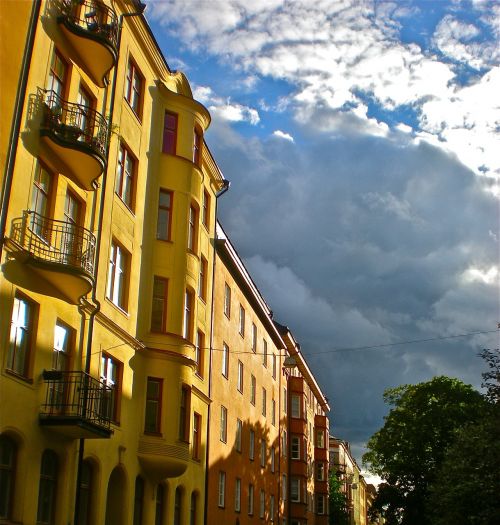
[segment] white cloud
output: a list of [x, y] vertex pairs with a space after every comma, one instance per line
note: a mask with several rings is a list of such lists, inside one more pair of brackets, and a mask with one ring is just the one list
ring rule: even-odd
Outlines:
[[280, 130], [275, 130], [272, 135], [282, 139], [287, 140], [291, 142], [294, 142], [294, 140], [293, 136], [288, 133], [284, 132]]

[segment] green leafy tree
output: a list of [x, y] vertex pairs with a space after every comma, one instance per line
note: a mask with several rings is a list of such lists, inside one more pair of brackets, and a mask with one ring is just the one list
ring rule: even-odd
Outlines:
[[456, 379], [440, 376], [426, 382], [413, 385], [404, 385], [384, 391], [384, 401], [393, 407], [385, 418], [384, 426], [371, 437], [367, 445], [368, 452], [363, 456], [363, 462], [369, 470], [381, 476], [386, 481], [379, 488], [373, 507], [383, 513], [389, 525], [428, 525], [433, 523], [429, 513], [429, 490], [443, 461], [446, 450], [453, 441], [460, 429], [469, 423], [479, 421], [484, 411], [487, 401], [470, 386]]
[[329, 480], [329, 525], [348, 525], [347, 501], [345, 493], [342, 490], [342, 481], [337, 477], [336, 473], [332, 471]]

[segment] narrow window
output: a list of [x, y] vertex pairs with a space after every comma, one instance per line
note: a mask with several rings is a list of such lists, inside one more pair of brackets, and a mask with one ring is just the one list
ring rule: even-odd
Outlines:
[[35, 304], [16, 293], [12, 310], [10, 329], [9, 351], [7, 357], [7, 368], [13, 372], [21, 376], [28, 377], [30, 360], [30, 356], [33, 344], [34, 332], [35, 310]]
[[168, 291], [168, 279], [154, 275], [152, 304], [151, 325], [151, 331], [155, 332], [164, 333], [166, 332], [166, 322]]
[[39, 486], [37, 518], [37, 524], [44, 525], [49, 525], [54, 523], [55, 516], [56, 496], [58, 468], [58, 460], [55, 452], [49, 450], [45, 450], [42, 456]]
[[251, 377], [251, 391], [250, 400], [251, 404], [255, 406], [256, 402], [256, 378], [253, 374]]
[[282, 477], [282, 500], [285, 501], [287, 500], [287, 478], [286, 474], [283, 474]]
[[177, 487], [176, 489], [174, 503], [174, 525], [181, 525], [182, 511], [182, 491], [181, 487]]
[[136, 161], [128, 149], [122, 144], [120, 144], [118, 156], [115, 191], [122, 201], [132, 210], [134, 205], [134, 182], [136, 170]]
[[239, 392], [243, 393], [243, 371], [244, 373], [243, 363], [240, 361], [238, 361], [238, 369], [237, 384], [237, 388]]
[[171, 224], [172, 214], [173, 194], [170, 190], [160, 189], [159, 194], [158, 216], [157, 221], [157, 227], [156, 238], [160, 240], [169, 241], [171, 240]]
[[283, 388], [283, 411], [285, 415], [287, 412], [287, 406], [288, 402], [287, 395], [287, 389], [285, 388]]
[[196, 460], [200, 460], [201, 436], [201, 415], [195, 412], [194, 411], [193, 418], [193, 448], [192, 457]]
[[252, 323], [251, 342], [251, 348], [254, 353], [256, 353], [257, 341], [257, 328], [255, 324], [256, 323]]
[[202, 154], [203, 138], [203, 134], [200, 128], [197, 125], [194, 129], [193, 146], [193, 163], [197, 165], [197, 166], [201, 166]]
[[274, 399], [272, 400], [271, 411], [271, 420], [273, 427], [276, 423], [276, 403]]
[[325, 466], [323, 462], [317, 462], [316, 465], [316, 480], [320, 481], [324, 481], [324, 468]]
[[294, 418], [299, 418], [301, 417], [300, 408], [300, 395], [296, 394], [292, 394], [291, 399], [291, 416]]
[[227, 283], [225, 283], [224, 296], [224, 314], [229, 318], [230, 318], [231, 308], [231, 289]]
[[201, 330], [197, 330], [197, 334], [196, 338], [195, 349], [196, 374], [201, 378], [203, 378], [204, 374], [203, 372], [204, 368], [205, 340], [205, 335]]
[[255, 452], [255, 433], [253, 429], [250, 429], [249, 438], [249, 456], [250, 460], [254, 460]]
[[52, 107], [56, 106], [61, 107], [61, 99], [65, 97], [67, 85], [67, 75], [68, 67], [66, 62], [61, 55], [58, 50], [54, 49], [48, 79], [47, 90], [49, 91], [48, 96], [50, 97], [49, 106]]
[[243, 425], [242, 421], [238, 417], [237, 421], [236, 430], [235, 445], [235, 449], [238, 453], [242, 451], [242, 431]]
[[261, 439], [260, 461], [261, 467], [264, 468], [266, 463], [266, 444], [265, 439]]
[[274, 379], [276, 379], [277, 369], [277, 358], [276, 354], [273, 353], [272, 360], [272, 375]]
[[275, 502], [274, 495], [271, 495], [270, 498], [270, 504], [269, 508], [270, 520], [272, 522], [274, 522], [275, 504]]
[[267, 342], [264, 338], [263, 343], [263, 366], [267, 367], [268, 357], [268, 353]]
[[31, 219], [31, 231], [49, 243], [51, 234], [50, 230], [47, 226], [47, 222], [45, 219], [50, 217], [52, 204], [53, 179], [54, 177], [50, 171], [42, 164], [39, 161], [35, 172], [32, 189], [31, 202], [31, 209], [35, 214]]
[[108, 271], [108, 279], [106, 296], [116, 305], [122, 309], [125, 310], [127, 306], [127, 284], [129, 263], [130, 255], [114, 240], [112, 240], [110, 248], [110, 255]]
[[285, 431], [283, 431], [282, 438], [282, 453], [283, 457], [286, 457], [287, 455], [287, 432]]
[[163, 384], [163, 380], [158, 378], [148, 377], [147, 380], [146, 399], [145, 420], [145, 433], [159, 434], [161, 430], [161, 407]]
[[253, 515], [254, 509], [254, 487], [251, 483], [248, 488], [248, 513], [249, 515]]
[[144, 481], [142, 477], [137, 476], [135, 482], [134, 502], [133, 525], [142, 525], [143, 521], [144, 494]]
[[209, 229], [210, 217], [210, 196], [207, 190], [205, 188], [203, 192], [202, 203], [202, 222], [204, 226], [208, 229]]
[[316, 508], [317, 514], [322, 515], [325, 513], [325, 502], [324, 495], [318, 494], [316, 497]]
[[235, 483], [235, 496], [234, 509], [236, 512], [240, 512], [241, 508], [241, 480], [240, 478], [236, 478]]
[[74, 330], [65, 324], [58, 320], [56, 323], [54, 330], [54, 345], [52, 357], [52, 367], [54, 370], [65, 371], [69, 370], [70, 361], [73, 350], [75, 337]]
[[242, 305], [240, 305], [239, 312], [239, 332], [242, 337], [244, 337], [245, 333], [245, 310]]
[[265, 512], [265, 493], [263, 489], [261, 489], [260, 492], [260, 509], [259, 516], [262, 520], [264, 518]]
[[163, 484], [158, 484], [156, 488], [155, 514], [155, 520], [154, 525], [164, 525], [165, 521], [164, 522], [165, 506], [165, 490]]
[[224, 442], [225, 444], [227, 441], [227, 408], [223, 406], [221, 406], [220, 421], [220, 441]]
[[188, 228], [187, 249], [192, 252], [196, 252], [197, 246], [198, 224], [198, 214], [196, 209], [193, 204], [189, 207], [188, 224]]
[[265, 388], [262, 388], [262, 415], [265, 416], [266, 416], [267, 410], [267, 393]]
[[192, 341], [193, 323], [193, 305], [194, 307], [193, 293], [189, 290], [185, 290], [184, 311], [183, 336], [187, 340]]
[[300, 480], [297, 478], [291, 478], [290, 487], [290, 493], [291, 501], [294, 502], [300, 502]]
[[192, 492], [191, 497], [190, 518], [190, 525], [196, 525], [198, 497], [196, 492]]
[[222, 471], [219, 472], [218, 494], [218, 506], [222, 508], [225, 506], [225, 491], [226, 473]]
[[275, 447], [271, 447], [270, 453], [271, 459], [271, 472], [274, 473], [275, 471]]
[[167, 111], [165, 113], [164, 122], [163, 139], [162, 152], [165, 153], [175, 155], [176, 153], [177, 132], [178, 124], [178, 115]]
[[198, 294], [201, 299], [206, 303], [207, 293], [207, 283], [208, 267], [208, 263], [206, 259], [202, 255], [200, 262], [200, 271], [198, 285]]
[[4, 435], [0, 435], [0, 521], [12, 519], [12, 505], [15, 500], [15, 472], [17, 456], [17, 444], [9, 437]]
[[187, 385], [182, 385], [181, 392], [180, 404], [179, 423], [179, 438], [183, 441], [188, 442], [189, 438], [189, 419], [191, 400], [191, 391]]
[[134, 61], [130, 57], [129, 59], [127, 69], [127, 73], [125, 91], [125, 98], [136, 115], [141, 119], [143, 90], [144, 86], [144, 80]]
[[228, 378], [229, 365], [229, 348], [226, 343], [223, 343], [222, 358], [222, 367], [221, 365], [222, 375], [227, 378]]
[[108, 388], [104, 391], [101, 402], [101, 411], [104, 417], [106, 417], [117, 423], [119, 422], [119, 413], [121, 393], [122, 363], [111, 356], [107, 354], [103, 353], [101, 357], [101, 369], [100, 376], [101, 382], [107, 386]]
[[299, 437], [295, 436], [291, 436], [291, 458], [295, 460], [299, 460], [300, 458], [300, 441]]

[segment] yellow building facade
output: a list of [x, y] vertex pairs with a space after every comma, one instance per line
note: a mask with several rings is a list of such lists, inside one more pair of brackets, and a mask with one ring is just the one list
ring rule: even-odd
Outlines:
[[12, 75], [2, 75], [2, 97], [11, 110], [2, 112], [2, 209], [0, 297], [0, 399], [0, 436], [2, 479], [0, 521], [8, 523], [101, 524], [163, 523], [202, 524], [204, 518], [209, 360], [201, 358], [211, 338], [212, 271], [216, 197], [227, 186], [202, 137], [211, 120], [206, 109], [194, 100], [185, 76], [170, 71], [142, 14], [144, 6], [138, 1], [49, 0], [32, 2], [2, 2], [2, 68], [12, 68]]

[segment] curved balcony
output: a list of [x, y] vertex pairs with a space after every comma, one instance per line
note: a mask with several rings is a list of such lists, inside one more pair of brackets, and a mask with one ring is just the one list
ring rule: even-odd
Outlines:
[[45, 286], [42, 293], [46, 293], [57, 297], [63, 298], [71, 304], [78, 304], [79, 299], [90, 292], [94, 284], [94, 267], [96, 240], [93, 234], [84, 228], [65, 222], [51, 219], [30, 211], [25, 211], [22, 218], [12, 219], [11, 232], [7, 246], [15, 259], [28, 266], [30, 271], [25, 272], [23, 286], [38, 292], [40, 288], [40, 277], [51, 286]]
[[141, 465], [150, 476], [159, 480], [161, 479], [180, 476], [186, 471], [190, 459], [189, 452], [189, 444], [181, 442], [173, 443], [169, 443], [161, 437], [146, 436], [139, 439], [138, 452], [138, 458]]
[[106, 83], [105, 78], [108, 73], [117, 63], [118, 51], [118, 18], [114, 10], [98, 0], [62, 0], [60, 4], [60, 13], [57, 20], [62, 31], [75, 50], [75, 62], [82, 67], [99, 87], [104, 87]]
[[69, 102], [62, 99], [57, 93], [40, 89], [37, 96], [41, 111], [40, 137], [42, 141], [57, 158], [64, 174], [84, 190], [90, 191], [95, 190], [95, 181], [103, 172], [106, 167], [107, 158], [108, 125], [105, 118], [98, 112], [83, 105]]

